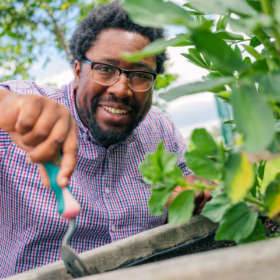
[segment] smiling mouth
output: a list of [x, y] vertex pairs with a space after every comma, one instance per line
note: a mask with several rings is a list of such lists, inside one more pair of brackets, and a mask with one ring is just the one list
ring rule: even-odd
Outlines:
[[118, 109], [106, 106], [102, 106], [105, 110], [116, 116], [121, 116], [126, 114], [129, 112], [126, 110]]

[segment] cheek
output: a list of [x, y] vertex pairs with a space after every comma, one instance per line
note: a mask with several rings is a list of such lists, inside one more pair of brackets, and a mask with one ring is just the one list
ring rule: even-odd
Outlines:
[[141, 94], [138, 98], [137, 102], [140, 108], [141, 108], [139, 114], [143, 116], [143, 117], [146, 116], [146, 115], [150, 109], [152, 104], [152, 100], [153, 92], [149, 92], [147, 95], [141, 96]]

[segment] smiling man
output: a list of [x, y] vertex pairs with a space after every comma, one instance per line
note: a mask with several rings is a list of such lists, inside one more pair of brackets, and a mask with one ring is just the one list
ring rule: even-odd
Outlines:
[[[0, 278], [5, 277], [31, 269], [60, 259], [59, 249], [64, 235], [68, 227], [68, 221], [58, 216], [55, 196], [51, 190], [42, 186], [50, 185], [45, 171], [40, 164], [53, 159], [62, 150], [63, 156], [57, 180], [59, 185], [64, 188], [68, 183], [73, 194], [81, 205], [81, 211], [77, 219], [77, 228], [70, 244], [78, 253], [101, 246], [166, 223], [166, 207], [162, 216], [151, 216], [147, 203], [150, 196], [151, 186], [145, 183], [138, 169], [138, 164], [144, 161], [145, 154], [155, 151], [159, 142], [163, 141], [167, 150], [178, 155], [178, 165], [188, 181], [192, 182], [196, 178], [187, 168], [183, 155], [187, 148], [184, 140], [170, 119], [158, 109], [151, 106], [154, 83], [157, 75], [164, 72], [165, 54], [143, 59], [138, 63], [130, 63], [121, 58], [120, 53], [139, 51], [151, 42], [164, 37], [163, 29], [146, 28], [133, 24], [120, 4], [113, 3], [94, 10], [82, 21], [72, 37], [70, 46], [75, 74], [75, 80], [60, 89], [37, 85], [33, 82], [23, 81], [8, 81], [0, 84], [0, 183]], [[206, 193], [197, 198], [198, 213], [210, 196]], [[180, 188], [172, 195], [171, 200], [180, 192]]]

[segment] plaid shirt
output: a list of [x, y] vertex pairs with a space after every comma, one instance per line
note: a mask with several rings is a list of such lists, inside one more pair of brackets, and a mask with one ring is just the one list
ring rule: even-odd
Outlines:
[[[143, 121], [125, 141], [119, 144], [111, 146], [107, 149], [95, 142], [88, 129], [84, 127], [79, 118], [75, 107], [73, 83], [58, 89], [46, 86], [42, 87], [37, 85], [33, 82], [21, 81], [8, 81], [0, 84], [14, 92], [22, 94], [32, 94], [43, 95], [69, 107], [73, 117], [78, 125], [78, 132], [79, 150], [76, 168], [69, 182], [71, 191], [81, 205], [81, 211], [77, 218], [77, 229], [69, 244], [79, 253], [89, 250], [164, 224], [166, 220], [166, 208], [163, 215], [159, 216], [151, 215], [147, 203], [150, 196], [151, 186], [145, 183], [138, 169], [139, 163], [143, 162], [145, 154], [156, 150], [158, 143], [162, 140], [167, 151], [178, 154], [178, 164], [184, 175], [190, 174], [183, 155], [187, 148], [184, 140], [170, 119], [158, 109], [153, 106]], [[15, 145], [7, 133], [0, 129], [0, 278], [6, 277], [56, 261], [60, 259], [59, 249], [63, 238], [68, 228], [69, 221], [61, 218], [57, 212], [57, 203], [54, 193], [50, 190], [43, 187], [36, 164], [28, 164], [26, 160], [26, 153]]]

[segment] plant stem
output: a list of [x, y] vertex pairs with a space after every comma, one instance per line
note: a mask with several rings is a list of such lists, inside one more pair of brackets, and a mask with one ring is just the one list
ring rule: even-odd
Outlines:
[[271, 0], [260, 0], [263, 12], [268, 15], [273, 15], [273, 11], [271, 3]]
[[261, 208], [265, 209], [266, 207], [264, 203], [260, 201], [253, 197], [247, 195], [247, 196], [244, 197], [244, 201], [246, 201], [254, 204], [260, 207]]
[[186, 182], [187, 186], [188, 187], [192, 187], [196, 189], [205, 190], [213, 190], [217, 187], [215, 186], [205, 186], [207, 185], [201, 186], [195, 184], [187, 183]]

